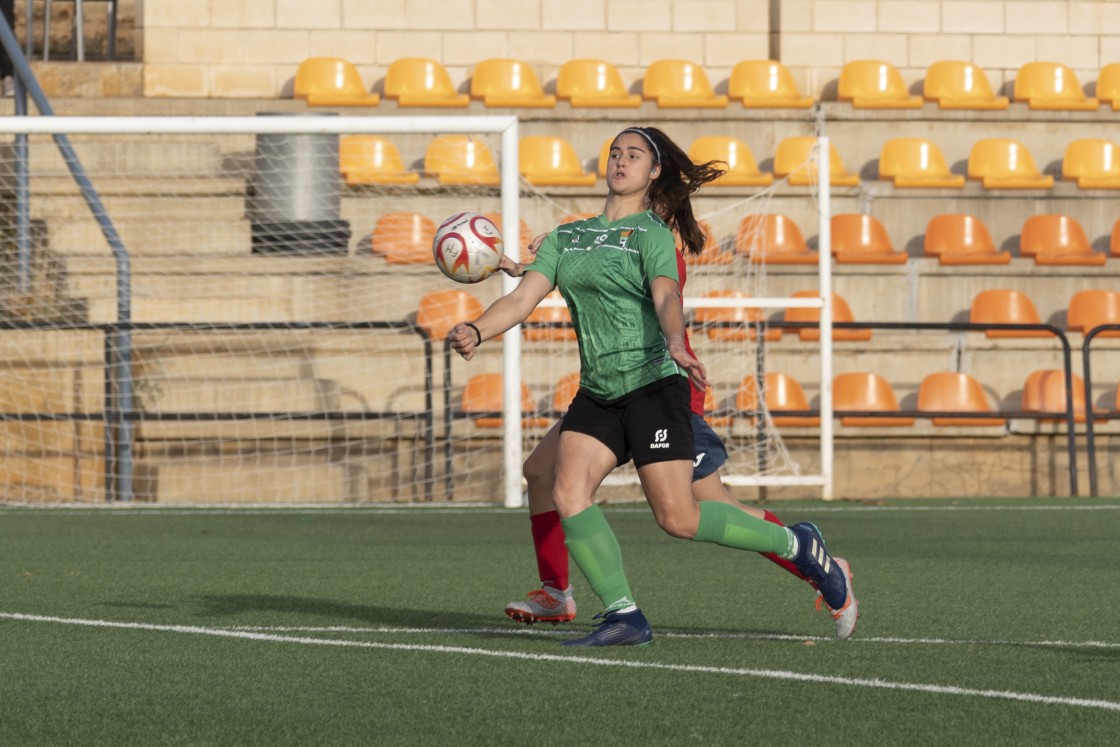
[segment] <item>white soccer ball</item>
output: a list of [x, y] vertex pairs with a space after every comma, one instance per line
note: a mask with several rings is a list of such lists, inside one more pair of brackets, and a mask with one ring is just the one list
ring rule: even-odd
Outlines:
[[502, 236], [497, 226], [489, 219], [478, 213], [464, 212], [450, 217], [439, 226], [434, 239], [433, 254], [436, 265], [448, 278], [461, 283], [477, 283], [487, 278], [497, 270], [504, 251]]

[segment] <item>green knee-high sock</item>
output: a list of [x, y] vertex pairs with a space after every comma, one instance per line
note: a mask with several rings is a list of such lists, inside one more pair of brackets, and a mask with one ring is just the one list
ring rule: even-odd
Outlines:
[[700, 520], [694, 541], [708, 542], [739, 549], [765, 553], [770, 552], [787, 559], [792, 553], [792, 535], [785, 527], [760, 519], [733, 505], [718, 501], [702, 501], [700, 505]]
[[624, 572], [620, 547], [614, 534], [600, 508], [593, 505], [583, 511], [561, 521], [565, 534], [565, 544], [596, 595], [600, 598], [607, 611], [619, 609], [635, 604]]

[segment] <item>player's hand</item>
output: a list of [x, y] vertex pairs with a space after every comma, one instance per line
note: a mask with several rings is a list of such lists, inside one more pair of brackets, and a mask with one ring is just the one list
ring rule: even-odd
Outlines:
[[693, 386], [702, 391], [706, 391], [709, 386], [705, 366], [694, 356], [689, 354], [681, 338], [674, 338], [669, 341], [668, 349], [669, 354], [676, 364], [686, 371]]
[[499, 261], [498, 269], [513, 278], [520, 278], [524, 273], [525, 265], [515, 261], [503, 254]]
[[534, 257], [538, 251], [540, 246], [547, 237], [549, 233], [543, 233], [534, 237], [527, 248], [527, 251], [530, 257]]
[[449, 334], [450, 346], [467, 361], [472, 359], [479, 344], [479, 336], [474, 327], [469, 326], [465, 323], [460, 323], [453, 328]]

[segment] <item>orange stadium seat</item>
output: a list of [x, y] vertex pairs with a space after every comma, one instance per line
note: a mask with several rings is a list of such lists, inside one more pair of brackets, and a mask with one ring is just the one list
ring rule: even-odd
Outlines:
[[934, 143], [928, 140], [919, 138], [892, 138], [882, 145], [878, 167], [879, 178], [892, 181], [895, 188], [963, 188], [966, 179], [963, 175], [951, 173], [941, 149]]
[[519, 142], [519, 168], [522, 175], [529, 183], [539, 186], [592, 186], [596, 180], [596, 173], [584, 171], [578, 154], [573, 146], [564, 138], [548, 135], [523, 136]]
[[464, 135], [438, 135], [428, 144], [424, 162], [424, 171], [437, 177], [441, 184], [499, 185], [500, 179], [497, 165], [490, 149], [483, 140]]
[[[816, 183], [818, 176], [817, 162], [811, 160], [817, 140], [815, 136], [795, 136], [786, 138], [779, 142], [774, 159], [774, 175], [780, 178], [788, 177], [789, 185], [804, 186]], [[833, 187], [853, 187], [859, 185], [859, 175], [847, 171], [835, 146], [830, 143], [829, 163], [830, 183]]]
[[[1067, 312], [1067, 329], [1085, 334], [1097, 326], [1120, 324], [1120, 293], [1112, 290], [1091, 289], [1076, 292], [1071, 298]], [[1120, 337], [1120, 331], [1103, 331], [1096, 336], [1100, 337]]]
[[[765, 312], [760, 308], [697, 308], [694, 313], [694, 320], [697, 324], [704, 325], [720, 322], [742, 325], [738, 327], [711, 327], [707, 329], [707, 335], [711, 340], [733, 341], [754, 340], [758, 338], [754, 323], [765, 322]], [[704, 293], [705, 298], [749, 299], [752, 294], [736, 290], [720, 289]], [[781, 338], [783, 330], [776, 328], [764, 328], [764, 340], [775, 341]]]
[[[869, 411], [896, 412], [900, 410], [898, 400], [890, 383], [877, 374], [866, 372], [851, 372], [836, 375], [833, 380], [833, 407], [835, 411]], [[860, 427], [896, 427], [913, 425], [916, 420], [912, 417], [840, 416], [842, 425]]]
[[[534, 234], [524, 219], [519, 219], [519, 239], [521, 254], [524, 258], [524, 251], [530, 244], [534, 238]], [[484, 216], [492, 222], [501, 232], [503, 229], [502, 214], [498, 212], [484, 213]]]
[[673, 231], [677, 249], [683, 253], [686, 261], [690, 264], [719, 265], [731, 264], [735, 258], [731, 253], [723, 250], [709, 222], [698, 219], [698, 224], [704, 239], [704, 244], [700, 254], [693, 254], [685, 252], [679, 235]]
[[772, 174], [760, 172], [752, 152], [746, 142], [730, 136], [709, 135], [699, 137], [693, 141], [689, 148], [688, 154], [693, 163], [705, 163], [711, 161], [718, 161], [726, 165], [727, 169], [723, 175], [711, 183], [714, 186], [769, 186], [773, 181]]
[[468, 292], [460, 289], [427, 292], [420, 300], [416, 318], [416, 325], [428, 332], [430, 338], [434, 343], [441, 344], [453, 327], [463, 321], [477, 318], [485, 311], [482, 303], [474, 296]]
[[706, 73], [703, 68], [689, 61], [672, 59], [664, 59], [651, 62], [645, 72], [642, 89], [642, 98], [649, 100], [654, 100], [660, 108], [726, 108], [728, 104], [728, 96], [714, 93]]
[[552, 408], [555, 413], [561, 414], [566, 413], [579, 388], [580, 373], [578, 371], [567, 373], [560, 377], [555, 386], [552, 399]]
[[[1053, 413], [1057, 415], [1064, 415], [1068, 402], [1065, 391], [1066, 377], [1062, 369], [1032, 370], [1024, 381], [1021, 398], [1021, 409], [1026, 412], [1041, 413]], [[1086, 418], [1084, 383], [1080, 376], [1072, 373], [1071, 378], [1074, 419], [1076, 423], [1084, 423]], [[1094, 407], [1094, 417], [1108, 414], [1104, 409]], [[1065, 419], [1060, 417], [1041, 421], [1043, 422], [1060, 423]]]
[[854, 108], [883, 109], [914, 109], [921, 108], [923, 101], [922, 97], [910, 94], [900, 72], [891, 63], [875, 60], [857, 60], [844, 64], [839, 75], [837, 97], [839, 101], [849, 101]]
[[[1042, 322], [1033, 301], [1025, 294], [1019, 291], [1007, 289], [991, 289], [977, 293], [970, 304], [969, 324], [1041, 324]], [[984, 331], [987, 337], [994, 338], [1053, 337], [1050, 333], [1043, 330], [1002, 330], [994, 329]]]
[[1099, 73], [1096, 85], [1096, 96], [1103, 103], [1110, 104], [1113, 111], [1120, 111], [1120, 63], [1111, 63], [1102, 67]]
[[387, 185], [397, 185], [416, 184], [421, 177], [417, 172], [409, 171], [404, 165], [399, 151], [391, 141], [381, 135], [348, 135], [339, 139], [339, 157], [340, 171], [343, 175], [347, 184], [354, 185], [370, 184]]
[[401, 58], [390, 63], [384, 82], [384, 94], [386, 98], [395, 100], [400, 107], [428, 107], [461, 108], [467, 107], [471, 101], [469, 95], [457, 92], [447, 71], [442, 64], [435, 60], [423, 58]]
[[717, 405], [713, 390], [710, 388], [705, 391], [704, 404], [704, 418], [711, 427], [716, 428], [723, 428], [732, 424], [732, 416], [728, 415], [716, 415]]
[[1076, 181], [1080, 189], [1120, 189], [1120, 145], [1105, 139], [1088, 138], [1075, 140], [1067, 145], [1062, 162], [1062, 179]]
[[294, 82], [294, 98], [306, 100], [309, 106], [325, 106], [338, 107], [351, 106], [372, 107], [380, 104], [380, 96], [367, 90], [356, 67], [347, 60], [333, 57], [314, 57], [303, 60], [298, 66]]
[[[528, 341], [573, 341], [577, 339], [574, 328], [570, 326], [572, 321], [567, 305], [558, 307], [546, 307], [538, 306], [526, 317], [526, 322], [535, 323], [568, 323], [568, 327], [541, 327], [523, 326], [523, 338]], [[545, 297], [549, 300], [563, 300], [559, 290], [554, 289]]]
[[1110, 255], [1114, 257], [1120, 257], [1120, 220], [1117, 220], [1114, 224], [1110, 236]]
[[434, 222], [426, 216], [413, 212], [392, 212], [384, 214], [377, 219], [372, 232], [371, 247], [373, 255], [383, 255], [390, 264], [408, 264], [432, 262], [432, 247], [436, 229]]
[[[941, 412], [988, 413], [993, 412], [982, 386], [976, 379], [963, 372], [940, 372], [930, 374], [924, 377], [919, 387], [917, 405], [919, 411], [934, 413]], [[950, 417], [935, 415], [932, 419], [933, 426], [1005, 426], [1006, 420], [1002, 418]]]
[[556, 85], [556, 94], [559, 99], [568, 101], [573, 108], [639, 108], [642, 100], [640, 95], [630, 94], [617, 68], [611, 63], [595, 59], [577, 59], [564, 62], [559, 69]]
[[[851, 323], [856, 321], [848, 302], [839, 294], [833, 291], [831, 308], [833, 322]], [[820, 310], [816, 308], [786, 308], [784, 317], [784, 321], [819, 324], [820, 318]], [[872, 329], [847, 328], [841, 329], [833, 328], [833, 341], [869, 341], [872, 337]], [[820, 330], [818, 326], [797, 329], [800, 341], [816, 341], [820, 339]], [[793, 292], [792, 298], [810, 298], [819, 296], [819, 292], [815, 290]]]
[[980, 110], [1006, 110], [1009, 106], [1009, 99], [1004, 96], [995, 96], [987, 75], [983, 69], [969, 62], [951, 61], [939, 61], [929, 65], [924, 82], [923, 93], [925, 99], [936, 102], [941, 109], [953, 110], [957, 109]]
[[470, 84], [470, 96], [474, 99], [481, 99], [486, 107], [551, 108], [555, 106], [556, 96], [545, 93], [535, 72], [527, 63], [514, 59], [491, 58], [480, 61], [475, 65]]
[[1014, 83], [1014, 99], [1018, 102], [1026, 102], [1030, 109], [1057, 110], [1096, 111], [1099, 107], [1099, 99], [1086, 97], [1075, 73], [1067, 66], [1061, 63], [1043, 62], [1028, 62], [1019, 68]]
[[737, 63], [732, 69], [728, 84], [728, 94], [730, 99], [741, 101], [744, 108], [786, 108], [803, 109], [813, 107], [814, 101], [812, 97], [802, 96], [791, 73], [782, 63], [771, 60], [745, 60]]
[[968, 176], [972, 179], [980, 180], [984, 189], [1050, 189], [1054, 181], [1052, 176], [1040, 173], [1028, 148], [1021, 142], [1011, 139], [992, 138], [978, 141], [971, 148], [968, 163]]
[[[782, 415], [782, 411], [807, 411], [812, 409], [800, 383], [790, 375], [779, 372], [767, 372], [763, 380], [765, 406], [775, 426], [780, 427], [817, 427], [821, 424], [819, 416], [805, 415]], [[736, 410], [740, 412], [757, 410], [759, 402], [756, 377], [751, 373], [742, 378], [736, 399]]]
[[[502, 418], [488, 413], [500, 413], [503, 408], [503, 378], [501, 373], [481, 373], [471, 376], [464, 387], [461, 405], [462, 412], [468, 416], [479, 415], [471, 418], [476, 426], [484, 428], [502, 428]], [[528, 386], [522, 382], [521, 387], [521, 410], [524, 415], [532, 415], [537, 409]], [[523, 427], [543, 428], [549, 426], [549, 419], [541, 417], [525, 417], [522, 421]]]
[[943, 214], [932, 217], [927, 225], [924, 237], [924, 254], [928, 257], [937, 257], [941, 265], [997, 265], [1008, 264], [1012, 258], [1010, 252], [998, 250], [992, 240], [986, 225], [976, 216], [965, 214]]
[[736, 237], [735, 246], [737, 254], [749, 258], [753, 263], [786, 264], [818, 264], [819, 255], [809, 249], [796, 223], [783, 214], [752, 214], [744, 217], [740, 222]]
[[831, 217], [832, 252], [838, 264], [905, 264], [909, 257], [905, 251], [895, 251], [885, 228], [880, 221], [872, 216], [864, 214], [838, 214]]
[[1108, 255], [1102, 252], [1094, 252], [1082, 227], [1074, 218], [1065, 215], [1048, 214], [1029, 216], [1022, 226], [1020, 240], [1020, 255], [1026, 257], [1033, 257], [1037, 265], [1067, 265], [1100, 266], [1105, 264]]

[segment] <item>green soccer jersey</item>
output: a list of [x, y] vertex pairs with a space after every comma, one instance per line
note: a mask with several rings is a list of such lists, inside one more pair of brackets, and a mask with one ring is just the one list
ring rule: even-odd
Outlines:
[[558, 288], [568, 304], [578, 339], [581, 367], [580, 387], [608, 402], [674, 373], [684, 375], [670, 357], [650, 293], [653, 279], [662, 275], [678, 281], [675, 241], [665, 222], [649, 210], [608, 223], [604, 215], [563, 225], [554, 230], [541, 245], [534, 261], [527, 269], [543, 274]]

